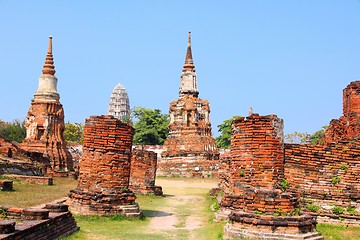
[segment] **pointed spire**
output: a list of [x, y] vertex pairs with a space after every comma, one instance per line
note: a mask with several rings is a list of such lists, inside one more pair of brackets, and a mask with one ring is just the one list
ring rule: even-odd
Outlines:
[[195, 71], [195, 67], [193, 61], [191, 47], [191, 33], [189, 30], [188, 35], [188, 44], [186, 56], [185, 61], [185, 63], [182, 71], [184, 72], [187, 71]]
[[45, 61], [42, 71], [42, 73], [46, 75], [50, 75], [54, 76], [55, 72], [56, 72], [55, 69], [53, 58], [52, 51], [52, 36], [49, 36], [48, 50]]
[[248, 115], [249, 116], [253, 115], [253, 110], [251, 106], [250, 107]]

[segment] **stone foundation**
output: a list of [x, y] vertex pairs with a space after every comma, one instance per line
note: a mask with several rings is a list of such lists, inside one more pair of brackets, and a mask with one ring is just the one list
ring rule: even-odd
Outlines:
[[98, 215], [102, 216], [119, 215], [124, 215], [128, 217], [140, 217], [140, 209], [137, 203], [135, 203], [136, 196], [133, 192], [124, 190], [124, 192], [118, 192], [111, 194], [106, 194], [99, 192], [89, 192], [82, 190], [76, 189], [70, 191], [71, 205], [71, 210], [73, 213], [85, 215]]
[[80, 165], [80, 169], [77, 188], [69, 193], [71, 208], [74, 212], [81, 214], [111, 215], [122, 214], [127, 216], [140, 217], [140, 212], [139, 208], [135, 201], [136, 197], [133, 192], [129, 190], [129, 185], [132, 145], [132, 141], [134, 130], [130, 125], [126, 124], [111, 116], [93, 116], [85, 120], [84, 133], [83, 156]]
[[10, 208], [0, 207], [0, 209], [5, 215], [6, 219], [1, 221], [0, 222], [0, 239], [5, 240], [22, 239], [33, 240], [44, 239], [55, 240], [61, 237], [65, 237], [75, 232], [79, 229], [72, 215], [68, 210], [67, 205], [61, 204], [47, 204], [45, 209], [27, 208], [29, 209], [17, 208]]
[[157, 154], [154, 152], [142, 150], [132, 149], [131, 164], [130, 188], [134, 193], [148, 194], [163, 195], [162, 189], [160, 186], [156, 186], [155, 183], [157, 167]]
[[316, 222], [315, 217], [310, 215], [296, 216], [276, 217], [268, 215], [257, 215], [257, 214], [239, 211], [232, 211], [229, 217], [231, 223], [225, 227], [225, 238], [234, 238], [257, 239], [323, 239], [319, 233], [315, 232]]

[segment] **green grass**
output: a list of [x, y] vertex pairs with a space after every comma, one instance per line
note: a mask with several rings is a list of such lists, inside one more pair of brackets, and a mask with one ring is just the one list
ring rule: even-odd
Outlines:
[[24, 207], [29, 207], [34, 206], [53, 201], [62, 197], [66, 197], [70, 190], [76, 188], [77, 181], [69, 178], [54, 178], [54, 185], [50, 186], [46, 185], [32, 184], [17, 180], [14, 180], [13, 185], [14, 191], [7, 192], [5, 191], [0, 191], [0, 206]]
[[[201, 240], [210, 239], [208, 240], [222, 239], [224, 223], [216, 223], [212, 221], [214, 214], [210, 207], [212, 201], [208, 194], [211, 185], [216, 186], [216, 179], [193, 179], [171, 178], [158, 179], [157, 184], [163, 187], [165, 197], [161, 197], [148, 195], [139, 195], [136, 202], [138, 202], [145, 216], [143, 220], [130, 219], [120, 220], [113, 220], [107, 217], [95, 217], [75, 216], [76, 221], [81, 228], [80, 231], [67, 238], [67, 240], [82, 239], [98, 239], [102, 240], [115, 239], [154, 239], [159, 240], [166, 239], [197, 239]], [[173, 225], [171, 229], [152, 229], [150, 226], [152, 220], [156, 214], [170, 212], [178, 219]], [[188, 229], [187, 223], [189, 216], [197, 218], [202, 220], [199, 227], [194, 229]], [[201, 182], [206, 187], [197, 186]]]
[[[151, 195], [139, 195], [136, 201], [140, 206], [145, 218], [141, 219], [129, 219], [117, 216], [109, 217], [87, 216], [82, 216], [78, 215], [74, 216], [81, 229], [77, 232], [69, 237], [61, 239], [74, 240], [86, 239], [91, 240], [130, 239], [128, 240], [144, 239], [165, 240], [170, 239], [191, 239], [208, 240], [222, 239], [224, 223], [219, 223], [213, 222], [214, 212], [209, 208], [213, 203], [213, 199], [208, 196], [209, 189], [216, 186], [217, 179], [210, 179], [158, 178], [157, 185], [162, 186], [166, 197], [162, 197]], [[15, 191], [9, 192], [4, 192], [0, 191], [0, 206], [5, 206], [28, 207], [46, 203], [67, 196], [69, 190], [76, 188], [76, 181], [71, 179], [55, 178], [53, 186], [40, 185], [25, 183], [17, 180], [13, 182]], [[360, 239], [360, 227], [349, 227], [338, 225], [323, 224], [319, 223], [316, 228], [324, 236], [326, 240], [353, 240]], [[159, 214], [170, 213], [176, 217], [176, 222], [174, 222], [172, 229], [152, 229], [151, 224], [153, 219], [160, 218]], [[199, 219], [198, 228], [188, 228], [188, 222], [191, 217]]]
[[328, 224], [318, 223], [316, 229], [324, 236], [325, 240], [359, 240], [360, 238], [360, 226], [349, 226], [347, 227], [343, 225], [336, 225]]

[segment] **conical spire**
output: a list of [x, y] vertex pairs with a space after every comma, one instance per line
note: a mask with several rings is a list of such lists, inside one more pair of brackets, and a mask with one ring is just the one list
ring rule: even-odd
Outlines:
[[48, 50], [45, 61], [42, 71], [43, 74], [46, 75], [50, 75], [54, 76], [55, 72], [56, 72], [55, 69], [52, 52], [52, 36], [49, 36]]
[[188, 35], [188, 44], [186, 56], [185, 61], [185, 63], [182, 71], [184, 72], [187, 71], [195, 71], [195, 67], [193, 62], [191, 46], [191, 33], [189, 30]]

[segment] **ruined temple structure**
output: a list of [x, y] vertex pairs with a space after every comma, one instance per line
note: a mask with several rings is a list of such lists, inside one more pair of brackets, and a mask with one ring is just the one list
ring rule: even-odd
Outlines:
[[67, 149], [63, 134], [65, 129], [64, 118], [64, 112], [63, 107], [59, 100], [60, 98], [59, 94], [57, 91], [57, 84], [58, 80], [55, 76], [55, 70], [52, 51], [52, 37], [49, 36], [48, 51], [46, 57], [45, 63], [42, 70], [42, 74], [39, 79], [38, 88], [31, 103], [26, 119], [26, 136], [21, 147], [25, 150], [32, 153], [32, 155], [39, 155], [39, 157], [45, 157], [49, 161], [43, 162], [47, 167], [47, 174], [52, 174], [56, 172], [72, 170], [72, 160], [71, 155]]
[[184, 67], [183, 66], [181, 77], [179, 94], [179, 98], [171, 102], [169, 113], [170, 117], [169, 130], [169, 135], [164, 144], [164, 152], [162, 152], [162, 160], [159, 164], [158, 175], [195, 176], [207, 176], [212, 175], [212, 170], [216, 167], [219, 157], [219, 151], [211, 134], [212, 129], [209, 116], [210, 114], [210, 106], [208, 100], [203, 100], [198, 97], [199, 93], [198, 88], [197, 77], [192, 57], [191, 42], [191, 37], [189, 31], [188, 40], [188, 44]]
[[[293, 190], [300, 190], [302, 194], [305, 209], [310, 206], [318, 208], [314, 214], [318, 215], [317, 219], [319, 222], [334, 223], [338, 223], [350, 225], [358, 225], [360, 222], [360, 131], [360, 81], [353, 81], [343, 91], [343, 115], [338, 119], [332, 120], [325, 132], [324, 144], [313, 145], [311, 144], [285, 144], [285, 177]], [[341, 213], [334, 211], [337, 209], [342, 209]]]
[[141, 149], [136, 149], [136, 148], [132, 150], [131, 162], [130, 189], [135, 193], [146, 194], [163, 195], [162, 187], [155, 185], [157, 165], [157, 153], [152, 151], [148, 151]]
[[135, 201], [136, 197], [133, 192], [129, 189], [129, 184], [132, 148], [132, 143], [134, 131], [132, 126], [122, 122], [112, 116], [107, 115], [105, 116], [92, 116], [86, 120], [84, 130], [83, 154], [80, 164], [80, 169], [77, 188], [69, 193], [69, 202], [71, 211], [79, 214], [108, 216], [106, 215], [124, 215], [130, 217], [140, 217], [140, 210], [138, 205]]
[[123, 85], [119, 83], [113, 90], [111, 95], [109, 104], [108, 109], [108, 114], [117, 118], [124, 121], [130, 119], [130, 107], [128, 94], [125, 89]]
[[338, 119], [332, 119], [325, 133], [325, 142], [327, 143], [343, 141], [347, 141], [356, 139], [360, 139], [360, 81], [354, 81], [349, 84], [343, 91], [343, 115]]
[[260, 116], [257, 114], [253, 114], [245, 118], [241, 117], [233, 120], [232, 126], [231, 157], [229, 161], [229, 175], [228, 173], [229, 191], [222, 199], [221, 206], [230, 210], [229, 218], [230, 222], [225, 226], [225, 236], [232, 238], [242, 237], [248, 239], [324, 239], [315, 231], [316, 223], [315, 217], [308, 215], [297, 215], [300, 213], [299, 204], [299, 193], [286, 191], [287, 186], [284, 180], [284, 147], [283, 120], [274, 115]]

